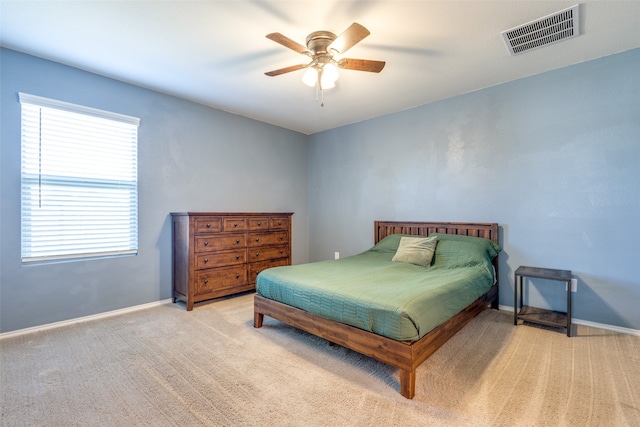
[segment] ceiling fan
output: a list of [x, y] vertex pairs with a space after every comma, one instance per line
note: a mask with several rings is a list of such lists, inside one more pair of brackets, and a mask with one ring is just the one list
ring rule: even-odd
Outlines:
[[267, 38], [310, 58], [311, 62], [304, 64], [299, 64], [267, 72], [265, 74], [271, 77], [299, 70], [306, 69], [302, 81], [309, 86], [316, 86], [320, 91], [334, 87], [339, 74], [338, 69], [345, 69], [378, 73], [385, 67], [385, 61], [345, 58], [341, 57], [346, 51], [358, 43], [370, 34], [366, 28], [358, 23], [354, 23], [338, 36], [328, 31], [314, 31], [306, 37], [306, 47], [279, 33], [267, 34]]

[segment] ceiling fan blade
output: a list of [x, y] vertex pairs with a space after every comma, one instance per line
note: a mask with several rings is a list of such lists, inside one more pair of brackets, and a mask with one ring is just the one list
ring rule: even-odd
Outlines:
[[338, 67], [344, 69], [363, 71], [378, 73], [383, 69], [386, 63], [384, 61], [366, 60], [362, 59], [342, 58], [338, 63]]
[[275, 33], [271, 33], [265, 36], [267, 38], [280, 44], [299, 53], [303, 54], [307, 54], [309, 53], [308, 49], [304, 46], [283, 35], [277, 32]]
[[270, 76], [276, 76], [287, 73], [295, 71], [309, 67], [308, 66], [308, 64], [298, 64], [300, 65], [296, 65], [283, 68], [275, 70], [269, 72], [265, 72], [265, 75]]
[[329, 45], [328, 50], [336, 50], [339, 54], [343, 54], [349, 49], [369, 35], [370, 33], [365, 27], [355, 22], [340, 35]]

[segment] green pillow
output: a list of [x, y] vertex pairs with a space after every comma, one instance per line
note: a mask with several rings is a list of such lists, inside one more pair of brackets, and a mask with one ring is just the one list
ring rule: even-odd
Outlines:
[[433, 233], [429, 234], [429, 237], [437, 237], [439, 241], [447, 240], [467, 242], [471, 244], [477, 245], [485, 250], [492, 260], [501, 251], [501, 247], [490, 239], [470, 236], [451, 234], [437, 233]]
[[397, 252], [391, 260], [395, 262], [404, 262], [426, 267], [430, 266], [436, 247], [437, 237], [408, 237], [404, 236], [400, 238]]
[[402, 237], [419, 237], [414, 235], [398, 234], [392, 234], [385, 237], [376, 244], [370, 250], [375, 252], [390, 253], [396, 253], [399, 246], [400, 241]]
[[468, 236], [444, 234], [438, 233], [432, 233], [429, 237], [438, 237], [438, 243], [434, 257], [433, 267], [450, 268], [454, 268], [465, 267], [490, 263], [502, 248], [489, 239]]

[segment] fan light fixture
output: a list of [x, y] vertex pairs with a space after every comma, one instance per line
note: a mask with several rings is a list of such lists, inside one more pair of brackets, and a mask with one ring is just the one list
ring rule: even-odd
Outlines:
[[339, 76], [339, 71], [336, 65], [331, 62], [324, 64], [318, 64], [308, 67], [302, 78], [303, 83], [310, 87], [314, 87], [317, 83], [319, 90], [329, 89], [335, 87], [335, 83]]
[[311, 58], [311, 63], [290, 66], [264, 73], [268, 76], [275, 76], [294, 71], [305, 69], [302, 80], [307, 86], [316, 87], [316, 94], [323, 94], [323, 90], [335, 87], [335, 83], [339, 76], [338, 68], [379, 73], [384, 67], [386, 62], [378, 61], [346, 58], [338, 59], [338, 57], [370, 34], [368, 30], [359, 24], [353, 23], [347, 30], [338, 37], [333, 33], [326, 31], [317, 31], [310, 34], [306, 39], [306, 47], [279, 33], [269, 33], [266, 37], [286, 47]]

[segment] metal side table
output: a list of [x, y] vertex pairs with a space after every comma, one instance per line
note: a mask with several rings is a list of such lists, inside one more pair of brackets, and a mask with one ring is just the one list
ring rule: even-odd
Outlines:
[[[515, 271], [514, 280], [514, 325], [518, 325], [519, 319], [532, 323], [555, 327], [562, 327], [566, 328], [568, 338], [572, 336], [571, 309], [572, 309], [571, 282], [572, 274], [570, 270], [561, 270], [533, 267], [521, 266]], [[567, 308], [565, 313], [534, 307], [524, 305], [523, 300], [523, 278], [525, 277], [559, 281], [566, 284], [567, 294]], [[519, 296], [519, 306], [518, 303], [518, 294]], [[521, 307], [519, 311], [517, 307]]]

